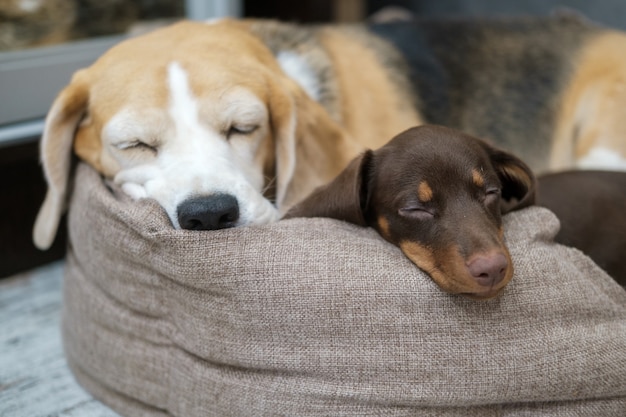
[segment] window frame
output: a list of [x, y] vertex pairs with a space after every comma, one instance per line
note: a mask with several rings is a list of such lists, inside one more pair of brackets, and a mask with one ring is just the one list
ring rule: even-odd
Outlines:
[[[45, 116], [53, 100], [61, 89], [69, 82], [73, 73], [77, 70], [88, 66], [113, 45], [127, 37], [123, 35], [75, 41], [46, 47], [4, 52], [0, 52], [0, 149], [6, 146], [38, 140], [43, 130]], [[193, 20], [203, 20], [228, 16], [237, 17], [242, 16], [242, 0], [185, 0], [186, 18]]]

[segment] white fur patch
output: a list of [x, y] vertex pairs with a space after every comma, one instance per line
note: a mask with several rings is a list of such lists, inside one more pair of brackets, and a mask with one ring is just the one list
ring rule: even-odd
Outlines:
[[202, 128], [199, 123], [198, 116], [198, 106], [188, 84], [187, 74], [177, 62], [172, 62], [168, 68], [168, 82], [170, 94], [170, 103], [168, 111], [176, 127], [176, 133], [178, 137], [185, 134], [192, 134], [199, 133]]
[[282, 51], [277, 54], [277, 61], [284, 72], [291, 78], [297, 82], [312, 99], [319, 101], [320, 95], [319, 87], [319, 82], [314, 71], [310, 66], [301, 56], [294, 52], [288, 51]]
[[591, 149], [589, 153], [577, 161], [577, 167], [583, 169], [615, 170], [620, 171], [626, 171], [626, 159], [616, 152], [610, 149], [603, 147], [596, 147]]

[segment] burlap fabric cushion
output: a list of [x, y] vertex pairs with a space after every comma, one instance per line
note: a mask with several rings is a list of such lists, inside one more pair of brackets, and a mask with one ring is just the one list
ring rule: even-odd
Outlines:
[[506, 236], [516, 268], [516, 276], [500, 298], [482, 303], [443, 293], [395, 247], [383, 241], [374, 231], [327, 219], [294, 219], [267, 226], [211, 232], [173, 231], [164, 212], [152, 201], [131, 202], [115, 188], [107, 188], [95, 172], [80, 164], [70, 209], [70, 246], [64, 290], [63, 333], [67, 359], [79, 382], [104, 403], [127, 416], [319, 416], [364, 415], [391, 416], [626, 416], [626, 292], [579, 252], [551, 243], [559, 223], [547, 209], [531, 208], [505, 216]]

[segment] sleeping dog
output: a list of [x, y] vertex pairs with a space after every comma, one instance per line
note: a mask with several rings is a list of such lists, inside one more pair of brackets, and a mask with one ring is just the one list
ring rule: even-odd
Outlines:
[[329, 217], [376, 229], [382, 237], [401, 248], [407, 257], [430, 276], [443, 290], [480, 299], [493, 297], [501, 291], [513, 275], [513, 266], [503, 239], [501, 215], [536, 203], [553, 211], [560, 220], [561, 226], [555, 242], [580, 249], [620, 284], [626, 288], [626, 172], [597, 171], [581, 170], [542, 175], [536, 181], [528, 166], [512, 154], [497, 149], [481, 140], [451, 129], [438, 126], [422, 126], [407, 130], [376, 151], [369, 150], [353, 160], [344, 171], [331, 182], [316, 189], [312, 194], [290, 209], [284, 218], [301, 217]]
[[626, 120], [622, 115], [626, 102], [626, 35], [571, 19], [523, 19], [510, 20], [430, 21], [372, 25], [334, 26], [303, 26], [256, 20], [226, 20], [210, 23], [182, 22], [121, 43], [106, 53], [90, 67], [77, 72], [55, 100], [48, 114], [40, 149], [48, 191], [34, 227], [34, 243], [41, 249], [51, 245], [68, 198], [72, 151], [104, 176], [114, 180], [132, 198], [153, 198], [164, 208], [175, 228], [212, 229], [273, 222], [315, 188], [333, 179], [360, 151], [382, 147], [384, 140], [410, 127], [428, 122], [445, 124], [488, 139], [517, 154], [538, 172], [557, 168], [613, 164], [624, 168]]
[[410, 129], [398, 135], [381, 148], [374, 151], [369, 150], [353, 160], [339, 176], [328, 184], [318, 188], [309, 196], [290, 210], [285, 217], [329, 217], [376, 229], [382, 237], [399, 247], [409, 259], [428, 274], [445, 291], [482, 299], [493, 298], [503, 289], [513, 276], [513, 267], [509, 253], [503, 239], [502, 214], [533, 204], [535, 195], [535, 179], [528, 166], [512, 154], [497, 149], [481, 140], [452, 129], [436, 126], [423, 126]]

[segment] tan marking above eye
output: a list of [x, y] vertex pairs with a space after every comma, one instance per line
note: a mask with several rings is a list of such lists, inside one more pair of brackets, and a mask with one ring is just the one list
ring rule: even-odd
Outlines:
[[484, 185], [484, 177], [476, 169], [472, 169], [472, 179], [475, 185], [479, 187], [483, 187]]
[[418, 188], [418, 197], [421, 202], [427, 202], [431, 200], [433, 196], [433, 191], [429, 184], [424, 180], [419, 183]]

